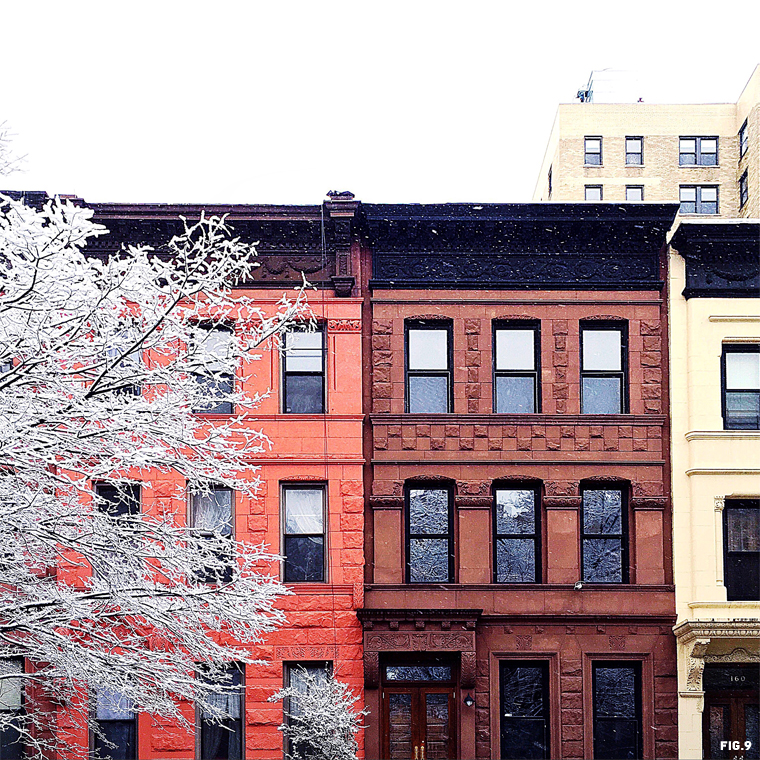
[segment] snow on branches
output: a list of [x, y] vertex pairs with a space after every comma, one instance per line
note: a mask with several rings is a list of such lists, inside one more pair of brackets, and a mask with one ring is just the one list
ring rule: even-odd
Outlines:
[[285, 722], [279, 728], [286, 738], [289, 749], [286, 753], [287, 760], [356, 760], [358, 745], [356, 736], [363, 727], [363, 716], [367, 714], [367, 708], [360, 710], [355, 706], [359, 699], [346, 684], [336, 680], [330, 669], [297, 667], [290, 672], [290, 684], [272, 696], [269, 701], [284, 701]]
[[[41, 753], [51, 741], [49, 704], [80, 705], [80, 721], [92, 719], [86, 694], [115, 692], [142, 710], [185, 722], [182, 700], [195, 700], [207, 716], [222, 718], [215, 679], [232, 662], [250, 662], [249, 646], [283, 621], [274, 603], [286, 589], [267, 574], [274, 559], [265, 548], [234, 541], [222, 494], [227, 490], [252, 498], [258, 482], [249, 459], [271, 443], [244, 418], [261, 399], [247, 396], [233, 380], [245, 375], [255, 348], [273, 340], [292, 321], [309, 317], [302, 288], [267, 315], [235, 284], [248, 281], [256, 264], [253, 248], [234, 237], [222, 218], [185, 221], [184, 230], [157, 252], [147, 247], [128, 247], [110, 259], [86, 254], [87, 241], [108, 231], [92, 221], [92, 211], [55, 198], [40, 211], [0, 195], [0, 694], [12, 692], [22, 678], [25, 684], [26, 718], [0, 710], [0, 730], [11, 724]], [[168, 500], [175, 508], [140, 508], [138, 488], [150, 489], [156, 481], [181, 483]], [[191, 526], [185, 518], [186, 484], [190, 502], [211, 506], [203, 520]], [[235, 411], [212, 419], [196, 411]], [[24, 659], [25, 673], [12, 666]]]

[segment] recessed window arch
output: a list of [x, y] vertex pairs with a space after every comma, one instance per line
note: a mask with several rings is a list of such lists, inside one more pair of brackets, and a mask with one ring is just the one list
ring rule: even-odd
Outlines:
[[629, 565], [629, 484], [621, 481], [602, 481], [590, 480], [581, 482], [581, 557], [582, 581], [593, 583], [628, 583], [630, 578]]
[[493, 488], [494, 499], [493, 522], [493, 579], [495, 583], [541, 583], [542, 556], [541, 547], [541, 483], [537, 481], [497, 481]]
[[454, 495], [453, 484], [449, 481], [417, 481], [407, 483], [405, 489], [406, 575], [406, 583], [454, 583]]

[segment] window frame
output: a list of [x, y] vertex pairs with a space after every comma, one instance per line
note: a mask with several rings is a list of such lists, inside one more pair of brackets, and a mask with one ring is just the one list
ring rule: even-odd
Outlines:
[[[131, 760], [138, 760], [139, 752], [139, 710], [132, 706], [132, 720], [120, 719], [99, 719], [97, 716], [97, 690], [93, 689], [90, 693], [90, 714], [93, 721], [98, 724], [105, 723], [132, 723], [134, 726], [134, 751], [131, 755]], [[94, 730], [89, 729], [89, 748], [92, 753], [98, 750], [98, 737]], [[106, 751], [110, 748], [103, 747]]]
[[[542, 533], [543, 528], [542, 511], [542, 488], [541, 483], [534, 482], [524, 483], [504, 481], [495, 483], [493, 489], [492, 522], [492, 533], [493, 583], [502, 586], [520, 583], [541, 584], [543, 576]], [[498, 533], [497, 496], [499, 491], [532, 491], [534, 495], [534, 514], [535, 520], [534, 531], [531, 535], [526, 533], [502, 534]], [[498, 581], [498, 539], [511, 539], [533, 539], [534, 545], [535, 576], [533, 581]]]
[[[625, 166], [644, 166], [644, 140], [643, 136], [625, 136], [624, 140], [625, 154]], [[628, 140], [637, 140], [639, 144], [639, 151], [628, 151]], [[629, 156], [637, 156], [641, 159], [638, 162], [629, 160]]]
[[[644, 202], [644, 185], [626, 185], [625, 188], [626, 198], [626, 202]], [[628, 194], [629, 190], [640, 190], [640, 198], [636, 199], [629, 199]]]
[[[694, 166], [701, 167], [715, 167], [719, 166], [719, 137], [710, 135], [697, 136], [687, 135], [679, 136], [679, 167], [690, 167]], [[695, 152], [685, 152], [681, 150], [681, 140], [695, 140]], [[715, 140], [715, 153], [709, 151], [705, 152], [702, 151], [702, 141]], [[715, 163], [704, 163], [702, 160], [703, 156], [711, 156], [715, 155]], [[694, 156], [694, 163], [686, 163], [682, 160], [682, 156], [690, 156]]]
[[747, 152], [749, 139], [749, 130], [748, 117], [740, 128], [738, 133], [739, 151], [739, 159], [741, 160]]
[[[603, 137], [599, 135], [589, 135], [584, 137], [584, 166], [603, 166]], [[599, 151], [589, 151], [589, 141], [598, 141], [599, 147]], [[598, 156], [599, 158], [598, 162], [589, 162], [589, 156]]]
[[[292, 673], [298, 668], [327, 671], [332, 675], [334, 672], [334, 660], [304, 660], [302, 661], [283, 661], [283, 688], [288, 688], [292, 686]], [[282, 723], [290, 726], [290, 720], [289, 713], [291, 712], [290, 697], [286, 697], [283, 701], [283, 710]], [[284, 734], [283, 736], [283, 752], [287, 755], [292, 754], [292, 744]]]
[[[628, 414], [630, 409], [629, 388], [629, 358], [628, 322], [608, 321], [596, 321], [580, 320], [579, 325], [580, 373], [580, 386], [579, 390], [580, 414], [599, 414], [583, 411], [583, 382], [585, 377], [597, 377], [602, 378], [619, 377], [621, 381], [620, 408], [619, 412], [608, 412], [602, 414]], [[584, 370], [584, 335], [585, 331], [616, 331], [620, 333], [621, 358], [621, 370]]]
[[[645, 742], [643, 712], [644, 708], [643, 691], [643, 679], [644, 662], [640, 659], [601, 659], [594, 659], [590, 662], [591, 670], [591, 692], [590, 696], [591, 706], [591, 745], [593, 749], [593, 757], [601, 757], [597, 745], [597, 739], [596, 732], [598, 720], [620, 720], [637, 721], [637, 748], [636, 757], [643, 757], [645, 753]], [[598, 718], [597, 695], [597, 671], [599, 667], [613, 669], [631, 668], [634, 672], [634, 684], [635, 718]], [[620, 755], [611, 755], [616, 758]]]
[[[234, 542], [236, 534], [235, 528], [236, 516], [236, 490], [224, 486], [215, 484], [211, 484], [210, 490], [213, 492], [220, 491], [230, 491], [230, 518], [231, 530], [229, 540]], [[200, 491], [194, 490], [190, 484], [187, 489], [188, 498], [187, 505], [188, 523], [190, 528], [195, 531], [196, 513], [194, 502], [194, 496], [199, 495], [204, 495]], [[203, 582], [208, 584], [229, 582], [232, 578], [233, 572], [233, 564], [229, 562], [228, 566], [229, 572], [225, 571], [223, 578], [213, 578], [209, 579], [209, 573], [205, 574]], [[197, 535], [203, 535], [206, 531], [201, 531]]]
[[[200, 408], [193, 408], [193, 413], [207, 415], [230, 415], [235, 413], [235, 407], [231, 402], [223, 401], [213, 406]], [[228, 322], [223, 321], [218, 323], [206, 322], [196, 323], [195, 327], [200, 330], [226, 332], [230, 334], [234, 337], [235, 332], [234, 325]], [[230, 373], [222, 373], [222, 380], [230, 383], [231, 392], [234, 393], [236, 385], [236, 370]], [[203, 384], [207, 387], [212, 384], [209, 383], [210, 377], [201, 371], [192, 372], [199, 384]], [[193, 350], [200, 352], [205, 350], [205, 346], [194, 346]]]
[[551, 199], [553, 191], [553, 167], [554, 166], [550, 165], [547, 176], [548, 182], [548, 199]]
[[744, 208], [748, 201], [749, 196], [748, 187], [748, 169], [745, 169], [739, 179], [739, 191], [740, 209]]
[[[602, 481], [582, 481], [580, 487], [581, 504], [579, 517], [580, 547], [580, 580], [584, 583], [596, 583], [608, 586], [616, 586], [630, 584], [632, 581], [630, 563], [631, 552], [630, 547], [630, 526], [631, 522], [629, 514], [630, 504], [628, 484], [617, 481], [606, 482]], [[585, 507], [584, 498], [587, 491], [618, 491], [621, 495], [621, 533], [586, 533], [584, 515]], [[620, 539], [621, 545], [621, 581], [610, 581], [588, 580], [585, 575], [584, 550], [586, 541], [601, 540], [607, 539]]]
[[[584, 185], [584, 202], [603, 202], [603, 185], [599, 184], [595, 184], [593, 185]], [[598, 189], [599, 193], [599, 199], [592, 199], [588, 198], [588, 190], [596, 190]]]
[[[404, 491], [404, 532], [405, 536], [404, 545], [405, 558], [404, 567], [404, 582], [408, 585], [421, 585], [433, 583], [456, 583], [455, 552], [454, 493], [453, 486], [450, 482], [427, 481], [412, 481], [405, 483]], [[410, 507], [412, 490], [446, 490], [448, 497], [448, 532], [444, 534], [427, 534], [411, 533], [411, 512]], [[411, 581], [410, 543], [412, 538], [420, 540], [430, 539], [434, 540], [445, 539], [449, 541], [448, 552], [448, 578], [444, 581]]]
[[[451, 414], [454, 410], [453, 377], [453, 326], [451, 320], [428, 320], [406, 319], [404, 323], [404, 362], [405, 388], [404, 411], [408, 414]], [[447, 370], [413, 370], [409, 368], [410, 351], [409, 346], [409, 333], [413, 330], [445, 330], [447, 335]], [[410, 412], [410, 377], [447, 377], [447, 412]]]
[[[283, 350], [280, 365], [281, 409], [283, 414], [296, 414], [323, 415], [327, 413], [327, 327], [325, 323], [319, 322], [314, 330], [288, 330], [283, 333]], [[322, 366], [320, 372], [293, 371], [287, 370], [287, 335], [300, 332], [309, 333], [320, 333], [322, 337]], [[292, 377], [322, 377], [321, 411], [315, 412], [292, 412], [288, 410], [288, 403], [287, 378]]]
[[[679, 214], [684, 215], [696, 215], [715, 216], [720, 214], [720, 197], [719, 185], [715, 184], [699, 185], [688, 185], [679, 185]], [[715, 212], [708, 211], [704, 211], [704, 203], [713, 203], [713, 201], [702, 201], [702, 193], [704, 189], [714, 189], [716, 195], [715, 202]], [[693, 189], [695, 192], [695, 199], [693, 202], [695, 207], [695, 211], [684, 211], [682, 207], [684, 203], [690, 203], [693, 201], [684, 201], [681, 197], [682, 191], [688, 189]]]
[[[723, 576], [727, 594], [727, 601], [758, 601], [758, 597], [751, 596], [744, 583], [736, 587], [728, 576], [734, 576], [734, 571], [730, 568], [734, 564], [738, 565], [737, 571], [743, 570], [739, 558], [731, 555], [755, 555], [758, 568], [760, 568], [760, 550], [734, 551], [729, 550], [729, 512], [733, 509], [752, 509], [760, 513], [760, 501], [756, 498], [727, 498], [724, 503], [723, 514]], [[741, 572], [736, 572], [737, 577], [744, 578], [745, 574]]]
[[748, 395], [752, 393], [760, 395], [760, 386], [757, 390], [745, 389], [730, 390], [727, 386], [727, 355], [734, 353], [743, 353], [760, 354], [760, 344], [749, 343], [745, 344], [725, 343], [722, 346], [721, 359], [721, 412], [724, 430], [760, 430], [760, 415], [758, 415], [758, 421], [756, 427], [750, 427], [730, 424], [728, 413], [727, 395], [729, 392], [746, 394]]
[[[235, 662], [230, 664], [227, 670], [231, 672], [235, 668], [240, 674], [239, 694], [240, 704], [240, 716], [239, 720], [240, 724], [241, 760], [246, 757], [246, 724], [245, 715], [246, 693], [246, 668], [244, 663]], [[199, 706], [195, 703], [195, 734], [194, 741], [195, 757], [199, 760], [206, 760], [202, 757], [203, 739], [203, 712]], [[202, 674], [196, 673], [196, 678], [202, 677]]]
[[[20, 705], [19, 709], [10, 710], [2, 710], [3, 714], [15, 716], [12, 720], [21, 719], [26, 715], [26, 683], [23, 675], [26, 671], [26, 662], [24, 657], [13, 657], [6, 660], [9, 663], [15, 663], [20, 666], [19, 672], [20, 674], [18, 687], [20, 691]], [[10, 746], [19, 748], [18, 758], [25, 758], [25, 746], [24, 742], [18, 743], [14, 741], [9, 742]], [[11, 725], [7, 725], [4, 730], [0, 731], [0, 750], [3, 746], [3, 735], [13, 727]], [[4, 758], [6, 753], [2, 753]], [[12, 760], [12, 755], [8, 760]]]
[[531, 720], [531, 718], [520, 716], [504, 715], [503, 692], [503, 671], [510, 667], [542, 668], [543, 719], [545, 727], [546, 753], [544, 757], [553, 757], [554, 732], [555, 724], [552, 707], [552, 683], [553, 677], [552, 670], [554, 666], [551, 658], [535, 656], [537, 657], [522, 658], [518, 656], [500, 657], [496, 663], [496, 677], [498, 685], [498, 747], [500, 751], [499, 757], [509, 757], [503, 753], [502, 740], [502, 729], [505, 718], [511, 718], [515, 720]]
[[[542, 409], [541, 376], [541, 323], [537, 320], [526, 321], [506, 320], [493, 320], [492, 327], [492, 407], [494, 414], [540, 414]], [[525, 331], [530, 330], [534, 332], [534, 370], [499, 370], [497, 359], [497, 331]], [[533, 412], [498, 412], [497, 377], [533, 377]]]
[[[328, 538], [328, 484], [324, 482], [303, 482], [289, 481], [280, 483], [280, 537], [282, 553], [281, 572], [282, 582], [290, 584], [315, 583], [329, 583]], [[286, 538], [290, 536], [312, 537], [322, 535], [322, 580], [287, 580], [287, 573]], [[287, 533], [287, 492], [295, 490], [311, 490], [320, 492], [322, 500], [322, 533]]]

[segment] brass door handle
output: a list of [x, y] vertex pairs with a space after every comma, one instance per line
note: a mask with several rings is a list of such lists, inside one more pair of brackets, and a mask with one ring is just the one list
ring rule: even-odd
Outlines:
[[420, 760], [425, 760], [425, 744], [424, 742], [425, 741], [421, 742], [421, 751]]
[[419, 757], [419, 748], [416, 744], [414, 747], [414, 760], [420, 760]]

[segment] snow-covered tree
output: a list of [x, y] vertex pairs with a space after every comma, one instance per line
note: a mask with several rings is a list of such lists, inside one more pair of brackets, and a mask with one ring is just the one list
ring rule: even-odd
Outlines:
[[291, 684], [270, 697], [269, 701], [284, 701], [284, 722], [279, 728], [286, 738], [288, 747], [286, 754], [287, 760], [356, 760], [358, 746], [357, 735], [363, 728], [363, 717], [368, 713], [367, 709], [358, 709], [356, 704], [359, 699], [345, 683], [336, 680], [330, 669], [299, 667], [291, 671]]
[[[108, 231], [92, 221], [92, 211], [55, 198], [39, 210], [0, 195], [0, 731], [17, 732], [30, 749], [40, 754], [55, 743], [54, 710], [61, 705], [93, 725], [91, 705], [104, 694], [142, 711], [186, 721], [182, 701], [195, 700], [206, 718], [225, 719], [220, 679], [230, 664], [251, 662], [249, 647], [283, 620], [274, 603], [285, 590], [269, 573], [274, 559], [264, 547], [233, 541], [224, 488], [254, 496], [258, 481], [249, 459], [270, 444], [245, 418], [261, 398], [247, 396], [232, 378], [245, 376], [257, 346], [273, 341], [291, 321], [309, 316], [302, 289], [282, 299], [273, 313], [265, 314], [238, 284], [248, 281], [256, 264], [252, 247], [233, 237], [223, 218], [186, 220], [184, 231], [158, 250], [129, 246], [107, 259], [86, 254], [87, 241]], [[149, 489], [156, 480], [177, 485], [164, 507], [139, 507], [138, 487]], [[186, 499], [199, 509], [194, 524], [185, 514]], [[195, 411], [235, 410], [224, 417], [209, 418]], [[14, 711], [23, 690], [25, 710]]]

